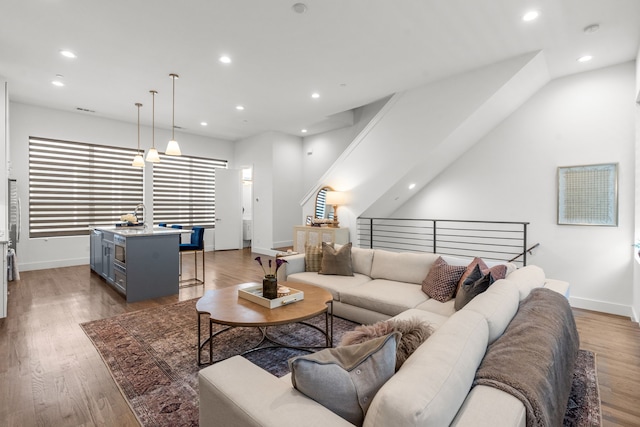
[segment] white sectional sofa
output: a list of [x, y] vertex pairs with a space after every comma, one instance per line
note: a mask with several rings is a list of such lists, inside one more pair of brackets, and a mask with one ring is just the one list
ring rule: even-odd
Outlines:
[[[432, 325], [435, 331], [407, 360], [402, 366], [377, 392], [364, 418], [364, 426], [526, 426], [527, 416], [524, 404], [512, 395], [491, 387], [480, 385], [473, 387], [474, 378], [489, 345], [501, 336], [518, 310], [519, 304], [535, 288], [546, 287], [568, 296], [569, 283], [546, 278], [542, 268], [533, 265], [518, 269], [512, 265], [508, 266], [506, 277], [494, 283], [460, 310], [455, 312], [453, 300], [442, 303], [429, 298], [421, 289], [421, 284], [438, 255], [405, 253], [352, 248], [353, 276], [336, 276], [305, 272], [304, 254], [287, 257], [285, 280], [313, 284], [328, 289], [334, 296], [334, 314], [364, 324], [392, 318], [402, 319], [419, 318]], [[237, 356], [201, 370], [199, 375], [200, 397], [200, 426], [347, 426], [352, 424], [295, 389], [289, 375], [277, 378], [241, 357]], [[466, 265], [471, 261], [444, 257], [449, 264]]]

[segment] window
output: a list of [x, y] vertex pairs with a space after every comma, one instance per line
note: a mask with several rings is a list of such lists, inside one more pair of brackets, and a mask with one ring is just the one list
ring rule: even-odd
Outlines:
[[164, 155], [160, 155], [161, 161], [153, 165], [153, 203], [154, 223], [180, 224], [187, 226], [198, 226], [213, 227], [215, 220], [215, 168], [227, 168], [228, 162], [224, 160], [201, 158], [182, 155], [178, 157]]
[[131, 167], [131, 162], [137, 150], [132, 149], [30, 137], [29, 142], [29, 234], [30, 238], [80, 235], [89, 234], [88, 225], [114, 225], [124, 213], [132, 212], [134, 207], [143, 200], [143, 173], [141, 169]]

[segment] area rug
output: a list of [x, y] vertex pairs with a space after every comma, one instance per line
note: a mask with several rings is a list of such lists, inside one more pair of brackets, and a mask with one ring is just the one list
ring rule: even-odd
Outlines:
[[[197, 316], [195, 308], [196, 299], [185, 301], [85, 323], [81, 326], [100, 354], [119, 388], [141, 424], [145, 426], [198, 426], [198, 387], [197, 372], [204, 367], [197, 366]], [[595, 367], [595, 355], [590, 352], [581, 350], [577, 361], [572, 392], [565, 420], [565, 426], [580, 427], [600, 426], [600, 404]], [[213, 360], [220, 360], [243, 352], [256, 346], [263, 336], [256, 328], [233, 328], [215, 337]], [[281, 348], [256, 351], [243, 356], [276, 376], [282, 376], [289, 372], [287, 362], [288, 358], [305, 353], [299, 350]], [[278, 341], [300, 346], [322, 345], [324, 337], [317, 331], [308, 327], [294, 324], [269, 328], [270, 335]], [[334, 323], [334, 347], [339, 343], [343, 333], [352, 329], [358, 324], [336, 317]], [[324, 315], [308, 320], [312, 324], [324, 327]], [[200, 352], [204, 361], [208, 359], [208, 345]]]

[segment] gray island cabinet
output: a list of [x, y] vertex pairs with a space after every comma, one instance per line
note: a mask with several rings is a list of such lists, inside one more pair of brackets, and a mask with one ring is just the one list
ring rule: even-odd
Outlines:
[[122, 227], [92, 227], [90, 239], [90, 264], [91, 270], [103, 277], [107, 283], [125, 296], [127, 303], [176, 294], [179, 292], [179, 253], [180, 235], [184, 230], [164, 228]]

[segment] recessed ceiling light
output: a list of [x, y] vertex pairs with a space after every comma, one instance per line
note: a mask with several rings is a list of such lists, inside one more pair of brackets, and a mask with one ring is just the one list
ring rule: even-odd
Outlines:
[[296, 3], [292, 6], [292, 10], [297, 13], [300, 14], [302, 14], [306, 12], [307, 10], [307, 6], [303, 3]]
[[63, 87], [64, 85], [64, 83], [58, 80], [53, 80], [51, 83], [55, 86], [59, 87]]
[[223, 55], [224, 56], [220, 56], [219, 61], [222, 63], [227, 64], [231, 63], [231, 58], [229, 56]]
[[242, 111], [246, 108], [242, 105], [238, 105], [235, 108], [237, 109], [235, 110]]
[[66, 57], [69, 58], [73, 58], [71, 59], [77, 58], [77, 55], [71, 51], [69, 50], [61, 50], [59, 51], [61, 55]]
[[200, 123], [201, 126], [207, 126], [208, 124], [208, 123], [203, 121], [203, 122]]
[[577, 61], [582, 63], [587, 62], [593, 59], [594, 58], [590, 55], [585, 55], [577, 59]]
[[320, 96], [320, 94], [316, 92], [312, 93], [311, 97], [314, 99], [318, 99]]
[[307, 129], [301, 129], [301, 133], [307, 133]]
[[415, 183], [411, 183], [408, 187], [411, 191], [413, 189], [417, 186], [416, 185]]
[[522, 20], [526, 22], [532, 21], [538, 18], [539, 16], [539, 12], [535, 10], [531, 10], [533, 11], [529, 11], [522, 16]]

